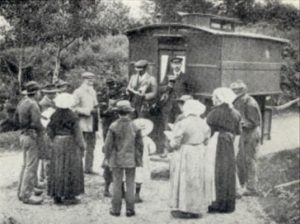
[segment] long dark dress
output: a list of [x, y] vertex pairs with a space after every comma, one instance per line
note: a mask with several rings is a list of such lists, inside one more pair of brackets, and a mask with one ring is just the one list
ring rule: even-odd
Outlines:
[[234, 149], [234, 138], [236, 134], [240, 134], [240, 122], [241, 118], [239, 112], [233, 108], [229, 108], [227, 104], [223, 104], [212, 109], [212, 111], [208, 114], [207, 119], [207, 124], [211, 127], [212, 133], [219, 132], [216, 152], [215, 173], [216, 197], [216, 201], [210, 207], [210, 211], [223, 212], [231, 212], [235, 210], [235, 195], [236, 191], [235, 186], [236, 181], [235, 177], [236, 167]]
[[52, 141], [52, 147], [50, 163], [50, 167], [48, 185], [48, 195], [55, 198], [59, 197], [72, 198], [84, 192], [84, 179], [82, 159], [84, 148], [83, 136], [80, 130], [78, 120], [75, 114], [70, 109], [57, 109], [55, 113], [52, 116], [47, 129], [48, 134]]

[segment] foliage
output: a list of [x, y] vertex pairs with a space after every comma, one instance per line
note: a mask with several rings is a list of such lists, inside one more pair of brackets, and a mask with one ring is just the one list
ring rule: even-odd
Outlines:
[[20, 132], [18, 131], [16, 132], [12, 132], [0, 133], [0, 151], [8, 150], [10, 151], [14, 150], [18, 150], [20, 149], [19, 138]]
[[162, 21], [165, 22], [175, 22], [180, 20], [180, 18], [177, 13], [177, 11], [183, 11], [193, 13], [198, 12], [205, 13], [210, 12], [213, 10], [213, 6], [215, 6], [210, 2], [212, 1], [204, 0], [152, 0], [156, 5], [156, 11], [161, 13], [162, 15]]
[[120, 0], [104, 0], [106, 1], [101, 1], [101, 2], [97, 7], [97, 13], [96, 20], [99, 25], [109, 34], [119, 34], [126, 30], [134, 21], [128, 16], [130, 11], [129, 7], [125, 6]]
[[[72, 44], [69, 48], [64, 51], [61, 56], [61, 71], [60, 77], [69, 81], [75, 86], [78, 86], [80, 74], [85, 70], [93, 72], [99, 77], [98, 86], [105, 82], [106, 77], [124, 78], [127, 74], [128, 46], [128, 39], [123, 35], [110, 36], [95, 38], [88, 40], [80, 39]], [[25, 48], [28, 61], [28, 66], [26, 71], [24, 68], [24, 75], [26, 80], [36, 80], [43, 84], [47, 82], [51, 81], [51, 75], [53, 67], [55, 63], [55, 56], [54, 58], [55, 48], [52, 44], [47, 44], [42, 49], [38, 47], [29, 47]], [[5, 50], [0, 58], [0, 63], [1, 67], [0, 72], [1, 82], [8, 84], [0, 88], [0, 89], [4, 89], [3, 92], [9, 92], [13, 90], [12, 86], [15, 85], [17, 74], [17, 65], [15, 65], [20, 50], [14, 48]]]
[[51, 60], [53, 60], [52, 67], [53, 82], [62, 73], [61, 62], [64, 51], [74, 43], [77, 39], [88, 40], [96, 36], [111, 34], [116, 34], [127, 28], [131, 22], [128, 16], [129, 10], [124, 4], [117, 0], [109, 1], [104, 1], [88, 0], [90, 1], [78, 0], [74, 1], [68, 0], [44, 0], [42, 1], [28, 0], [22, 2], [16, 1], [7, 1], [1, 2], [1, 12], [14, 28], [9, 36], [7, 33], [7, 43], [5, 47], [16, 47], [20, 48], [20, 53], [18, 58], [18, 76], [20, 76], [20, 71], [22, 71], [24, 62], [23, 61], [27, 55], [24, 48], [33, 46], [42, 48], [40, 51], [44, 51], [45, 46], [53, 49]]
[[118, 79], [122, 79], [126, 78], [127, 74], [128, 50], [128, 41], [126, 37], [122, 35], [118, 35], [116, 36], [109, 36], [101, 38], [96, 38], [92, 40], [86, 41], [80, 41], [73, 45], [63, 56], [62, 63], [62, 67], [64, 67], [65, 71], [64, 77], [68, 80], [70, 80], [74, 86], [78, 86], [78, 78], [82, 72], [82, 71], [87, 70], [95, 73], [98, 78], [97, 85], [101, 86], [104, 84], [107, 77], [112, 77]]
[[156, 11], [160, 11], [163, 15], [163, 21], [167, 22], [176, 21], [180, 20], [179, 19], [176, 11], [182, 11], [192, 13], [210, 13], [228, 16], [232, 17], [236, 17], [240, 19], [246, 24], [251, 23], [255, 23], [265, 21], [276, 25], [277, 28], [285, 30], [300, 26], [300, 18], [299, 11], [293, 6], [285, 4], [281, 4], [280, 0], [267, 0], [263, 3], [258, 1], [252, 0], [222, 0], [218, 1], [200, 0], [150, 0], [156, 3]]
[[258, 181], [260, 190], [264, 196], [263, 198], [258, 198], [267, 214], [278, 223], [293, 224], [299, 223], [300, 219], [300, 184], [296, 184], [288, 187], [277, 189], [273, 188], [277, 185], [286, 183], [295, 180], [299, 180], [299, 168], [300, 170], [299, 164], [300, 154], [299, 148], [296, 149], [283, 151], [269, 155], [263, 157], [259, 159], [258, 165], [259, 169], [259, 179]]

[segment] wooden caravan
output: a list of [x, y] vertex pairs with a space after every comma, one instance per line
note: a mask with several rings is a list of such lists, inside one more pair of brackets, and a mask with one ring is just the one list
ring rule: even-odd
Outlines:
[[147, 59], [150, 63], [150, 74], [154, 75], [160, 84], [170, 68], [170, 59], [176, 56], [184, 58], [182, 71], [191, 76], [190, 82], [194, 85], [194, 97], [204, 100], [208, 104], [212, 91], [216, 88], [222, 86], [229, 87], [231, 83], [239, 79], [244, 81], [248, 86], [249, 93], [255, 96], [259, 103], [263, 113], [265, 110], [265, 99], [267, 95], [276, 94], [280, 92], [280, 68], [282, 64], [282, 59], [281, 54], [284, 45], [288, 43], [289, 40], [256, 34], [244, 33], [235, 32], [235, 25], [239, 22], [235, 19], [227, 18], [218, 16], [201, 14], [182, 14], [182, 22], [178, 23], [156, 24], [144, 26], [126, 31], [129, 41], [130, 74], [133, 73], [133, 63], [140, 59]]
[[140, 59], [147, 59], [150, 63], [150, 73], [156, 76], [159, 81], [163, 79], [169, 68], [169, 61], [171, 57], [178, 56], [184, 58], [183, 71], [189, 74], [192, 78], [191, 82], [195, 84], [195, 96], [209, 96], [214, 89], [221, 86], [229, 86], [231, 82], [240, 79], [247, 83], [250, 93], [254, 95], [268, 95], [280, 92], [280, 77], [279, 73], [282, 62], [281, 54], [283, 45], [289, 42], [284, 39], [255, 34], [238, 33], [234, 31], [236, 20], [217, 16], [198, 14], [187, 14], [183, 16], [183, 23], [157, 24], [145, 26], [130, 30], [126, 32], [129, 40], [129, 56], [131, 63]]

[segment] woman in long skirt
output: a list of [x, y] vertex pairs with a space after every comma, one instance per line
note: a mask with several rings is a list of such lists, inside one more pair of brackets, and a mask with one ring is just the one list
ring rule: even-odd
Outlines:
[[75, 114], [70, 109], [73, 105], [74, 100], [71, 94], [63, 93], [54, 98], [57, 109], [51, 117], [51, 119], [47, 128], [47, 132], [52, 141], [52, 150], [50, 162], [50, 168], [48, 186], [48, 195], [54, 198], [54, 202], [58, 204], [64, 202], [67, 204], [74, 204], [80, 201], [75, 197], [84, 192], [84, 179], [82, 161], [82, 157], [84, 150], [84, 140], [78, 124], [78, 119]]
[[218, 212], [227, 213], [235, 211], [236, 175], [235, 177], [236, 167], [234, 149], [234, 136], [240, 133], [240, 122], [241, 118], [239, 112], [232, 107], [232, 103], [235, 99], [235, 95], [230, 88], [217, 88], [213, 93], [213, 102], [215, 106], [207, 117], [207, 122], [211, 129], [213, 134], [218, 135], [216, 150], [215, 175], [216, 199], [209, 208], [209, 212]]
[[173, 132], [173, 137], [170, 142], [170, 146], [175, 150], [170, 166], [170, 177], [171, 190], [170, 205], [172, 210], [171, 214], [175, 217], [196, 218], [207, 211], [207, 207], [212, 202], [209, 200], [210, 196], [206, 190], [207, 182], [207, 177], [205, 174], [205, 144], [210, 135], [210, 129], [204, 120], [199, 117], [204, 112], [205, 108], [199, 101], [193, 100], [189, 100], [184, 103], [183, 110], [184, 116], [182, 120], [176, 123]]

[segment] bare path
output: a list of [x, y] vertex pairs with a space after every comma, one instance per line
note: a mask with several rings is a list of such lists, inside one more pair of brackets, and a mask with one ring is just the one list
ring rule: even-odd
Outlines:
[[[183, 220], [173, 219], [170, 215], [168, 208], [168, 181], [152, 181], [146, 184], [142, 191], [142, 195], [145, 202], [136, 206], [137, 216], [133, 218], [126, 218], [123, 213], [120, 218], [111, 217], [108, 213], [110, 205], [110, 200], [103, 197], [103, 185], [104, 181], [101, 174], [92, 176], [85, 176], [86, 193], [82, 197], [82, 203], [74, 206], [56, 206], [47, 196], [43, 205], [39, 206], [35, 206], [25, 205], [18, 201], [16, 194], [18, 178], [22, 161], [22, 153], [4, 153], [0, 154], [0, 224], [1, 224], [1, 216], [13, 217], [22, 224], [83, 224], [87, 223], [94, 224], [98, 223], [105, 224], [139, 224], [144, 223], [151, 224], [157, 223], [166, 224], [170, 223], [179, 224], [183, 223], [192, 224], [212, 224], [216, 223], [229, 224], [267, 224], [272, 223], [263, 212], [261, 207], [256, 198], [244, 198], [237, 201], [237, 208], [235, 212], [231, 214], [214, 214], [216, 215], [205, 214], [202, 219], [194, 220]], [[281, 150], [299, 147], [299, 116], [295, 112], [274, 117], [273, 124], [273, 128], [272, 141], [266, 141], [260, 152], [261, 155]], [[95, 169], [97, 172], [102, 173], [100, 169], [101, 153], [100, 147], [97, 147]]]

